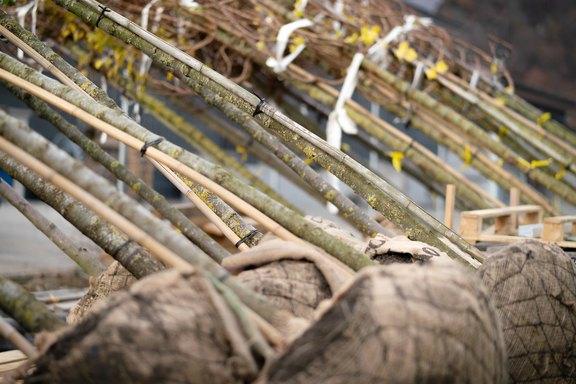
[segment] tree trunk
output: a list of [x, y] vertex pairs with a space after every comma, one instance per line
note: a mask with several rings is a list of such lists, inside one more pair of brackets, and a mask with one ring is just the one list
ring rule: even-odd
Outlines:
[[54, 331], [65, 325], [65, 322], [54, 313], [43, 303], [39, 301], [28, 291], [16, 283], [5, 277], [0, 276], [0, 309], [13, 318], [24, 328], [30, 332], [36, 333], [42, 331]]
[[50, 183], [45, 181], [30, 170], [7, 156], [0, 153], [0, 167], [31, 191], [42, 200], [56, 210], [68, 221], [118, 261], [137, 278], [145, 276], [165, 268], [145, 250], [136, 243], [131, 241], [117, 229], [101, 219], [80, 203]]
[[101, 261], [101, 252], [87, 249], [76, 240], [68, 236], [59, 229], [55, 224], [51, 222], [15, 191], [4, 181], [0, 178], [0, 195], [16, 208], [33, 224], [67, 255], [80, 266], [82, 270], [91, 276], [97, 276], [105, 270], [105, 266]]
[[20, 90], [12, 85], [6, 85], [8, 89], [35, 111], [38, 116], [51, 122], [56, 128], [79, 146], [96, 161], [104, 166], [119, 179], [129, 186], [141, 197], [158, 211], [162, 217], [166, 218], [188, 238], [215, 260], [219, 262], [229, 254], [226, 250], [206, 234], [179, 211], [167, 202], [163, 196], [155, 191], [101, 148], [98, 144], [90, 140], [76, 127], [61, 116], [44, 102], [33, 96]]

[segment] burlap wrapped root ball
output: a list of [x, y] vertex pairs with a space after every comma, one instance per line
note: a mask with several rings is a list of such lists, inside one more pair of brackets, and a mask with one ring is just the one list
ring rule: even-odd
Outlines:
[[490, 256], [479, 270], [479, 274], [490, 293], [499, 313], [509, 358], [508, 367], [511, 381], [515, 383], [576, 383], [576, 279], [574, 265], [568, 255], [555, 245], [548, 245], [532, 240], [505, 247]]
[[316, 309], [322, 301], [330, 298], [334, 292], [353, 277], [354, 273], [351, 269], [329, 255], [321, 253], [316, 249], [310, 246], [304, 246], [274, 238], [265, 241], [247, 251], [232, 255], [224, 259], [222, 265], [233, 273], [237, 274], [236, 278], [245, 285], [266, 297], [271, 304], [280, 309], [286, 310], [297, 317], [309, 320], [313, 318]]
[[286, 352], [273, 362], [265, 375], [268, 383], [299, 383], [303, 384], [322, 383], [338, 384], [411, 383], [506, 383], [505, 348], [495, 310], [479, 279], [470, 273], [450, 264], [425, 265], [411, 264], [394, 264], [396, 265], [370, 267], [363, 270], [351, 284], [335, 295], [330, 306], [325, 308], [316, 323], [290, 345]]
[[307, 261], [287, 260], [279, 260], [256, 267], [247, 269], [239, 274], [236, 278], [243, 284], [266, 297], [271, 304], [280, 309], [286, 309], [295, 316], [307, 319], [312, 319], [315, 310], [322, 301], [331, 297], [331, 291], [325, 279], [313, 263]]
[[67, 324], [77, 324], [86, 316], [92, 313], [110, 296], [118, 292], [125, 290], [138, 280], [133, 275], [117, 261], [113, 261], [104, 272], [95, 278], [90, 277], [90, 287], [88, 291], [70, 311], [67, 320]]
[[67, 330], [50, 346], [37, 363], [37, 369], [27, 378], [26, 383], [155, 383], [249, 383], [257, 374], [258, 368], [248, 349], [250, 344], [244, 337], [235, 318], [222, 298], [202, 274], [170, 270], [152, 275], [133, 284], [129, 290], [113, 296], [107, 305], [75, 326]]

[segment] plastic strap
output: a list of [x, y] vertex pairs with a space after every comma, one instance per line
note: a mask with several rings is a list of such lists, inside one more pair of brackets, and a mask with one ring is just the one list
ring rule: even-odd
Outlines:
[[161, 143], [164, 139], [163, 137], [159, 137], [151, 141], [147, 142], [144, 143], [140, 150], [140, 154], [142, 158], [145, 154], [148, 148], [152, 146], [155, 146]]
[[284, 57], [283, 55], [291, 35], [295, 30], [311, 26], [315, 23], [307, 19], [301, 19], [290, 23], [286, 24], [281, 27], [278, 32], [276, 46], [276, 58], [271, 57], [267, 59], [266, 64], [267, 66], [273, 68], [275, 73], [283, 72], [288, 66], [305, 48], [305, 44], [300, 45], [290, 54]]
[[242, 244], [254, 237], [258, 232], [258, 230], [252, 230], [252, 231], [238, 241], [235, 245], [236, 249], [237, 248]]

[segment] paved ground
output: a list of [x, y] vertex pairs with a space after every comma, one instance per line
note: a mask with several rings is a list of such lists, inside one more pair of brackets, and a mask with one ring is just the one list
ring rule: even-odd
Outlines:
[[[57, 247], [16, 209], [4, 201], [0, 206], [0, 275], [8, 276], [37, 273], [48, 273], [73, 270], [77, 266]], [[76, 229], [63, 219], [59, 214], [43, 203], [39, 202], [33, 202], [34, 206], [50, 220], [57, 224], [60, 229], [72, 236], [81, 236], [85, 239]], [[89, 247], [96, 246], [86, 240]]]

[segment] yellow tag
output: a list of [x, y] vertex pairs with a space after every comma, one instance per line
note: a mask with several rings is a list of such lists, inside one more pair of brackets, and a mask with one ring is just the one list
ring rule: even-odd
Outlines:
[[166, 77], [168, 81], [172, 81], [174, 78], [174, 76], [172, 72], [167, 72]]
[[296, 0], [294, 4], [294, 15], [298, 17], [302, 17], [303, 16], [302, 1], [300, 0]]
[[499, 158], [498, 161], [497, 165], [500, 167], [502, 167], [504, 163], [503, 159], [501, 158]]
[[506, 104], [506, 100], [504, 98], [500, 97], [496, 97], [495, 100], [496, 104], [500, 106], [505, 106]]
[[531, 167], [533, 168], [540, 167], [544, 167], [549, 165], [552, 161], [552, 160], [550, 157], [549, 159], [543, 160], [532, 160], [531, 163]]
[[466, 165], [470, 165], [472, 158], [472, 154], [470, 146], [467, 143], [465, 146], [465, 163]]
[[426, 77], [430, 80], [433, 80], [437, 78], [437, 71], [435, 67], [434, 67], [427, 69], [425, 72]]
[[504, 90], [505, 93], [509, 95], [513, 95], [515, 91], [514, 86], [512, 85], [508, 85], [510, 86], [507, 86]]
[[402, 164], [402, 160], [405, 156], [403, 152], [392, 152], [391, 155], [392, 160], [392, 164], [394, 168], [397, 172], [401, 172]]
[[443, 74], [447, 72], [449, 68], [445, 61], [444, 60], [440, 60], [436, 63], [435, 68], [438, 74]]
[[102, 67], [104, 63], [104, 59], [101, 58], [97, 59], [94, 63], [94, 67], [97, 71], [98, 70]]
[[561, 170], [555, 174], [555, 179], [557, 180], [561, 180], [564, 176], [566, 174], [566, 170], [565, 168]]
[[506, 135], [508, 131], [508, 128], [504, 126], [499, 128], [498, 134], [500, 138], [504, 138]]
[[364, 26], [362, 27], [361, 28], [361, 32], [360, 39], [364, 45], [369, 46], [373, 45], [376, 41], [378, 39], [378, 35], [380, 31], [380, 27], [378, 26], [366, 27], [368, 26]]
[[239, 145], [237, 145], [236, 148], [236, 152], [241, 155], [241, 160], [242, 162], [246, 162], [247, 160], [247, 148], [243, 146]]
[[404, 41], [399, 44], [398, 48], [393, 52], [400, 61], [404, 60], [408, 62], [412, 62], [418, 58], [418, 56], [416, 52], [413, 48], [411, 48], [409, 43], [406, 41]]
[[260, 40], [256, 44], [256, 48], [260, 51], [262, 51], [266, 49], [266, 46], [265, 42]]
[[524, 159], [520, 157], [518, 158], [518, 162], [522, 165], [527, 168], [532, 169], [532, 164], [527, 161]]
[[350, 151], [350, 145], [347, 143], [342, 143], [341, 146], [341, 151], [345, 153], [349, 153]]
[[490, 71], [492, 74], [496, 74], [498, 71], [498, 66], [496, 62], [492, 62], [490, 65]]
[[344, 41], [345, 43], [354, 44], [358, 42], [359, 38], [358, 34], [357, 33], [353, 33], [353, 34], [345, 38]]
[[537, 119], [537, 125], [541, 127], [545, 122], [551, 119], [551, 114], [548, 112], [544, 113]]

